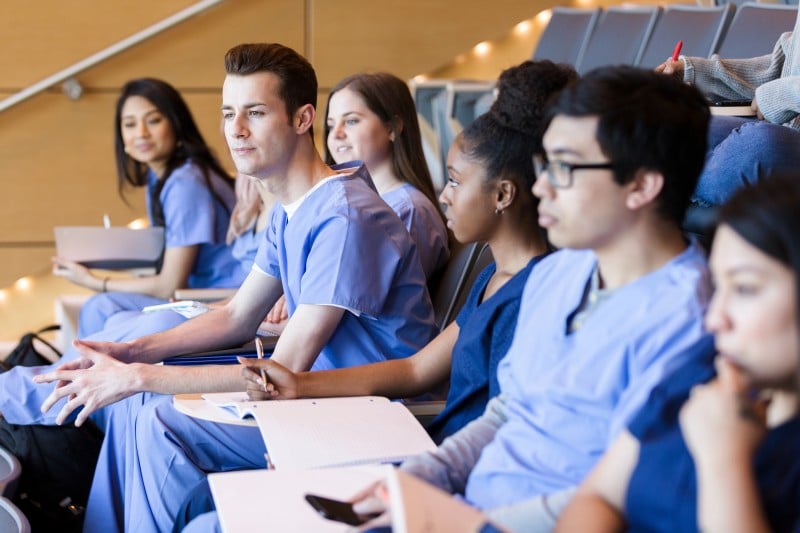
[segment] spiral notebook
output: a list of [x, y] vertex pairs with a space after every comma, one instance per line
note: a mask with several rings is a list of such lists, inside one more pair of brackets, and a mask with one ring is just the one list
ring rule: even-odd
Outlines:
[[268, 452], [268, 463], [275, 469], [294, 469], [382, 463], [399, 463], [411, 456], [436, 449], [436, 445], [410, 411], [401, 402], [393, 402], [384, 397], [374, 396], [248, 402], [246, 393], [214, 393], [202, 395], [204, 399], [222, 409], [228, 409], [241, 418], [251, 416], [255, 418]]

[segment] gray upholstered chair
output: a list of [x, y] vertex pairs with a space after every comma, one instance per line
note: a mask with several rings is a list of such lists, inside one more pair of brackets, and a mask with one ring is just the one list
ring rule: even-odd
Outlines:
[[548, 59], [557, 63], [578, 64], [591, 34], [594, 29], [601, 12], [601, 8], [584, 9], [564, 7], [553, 7], [551, 17], [538, 42], [532, 56], [533, 60]]
[[641, 56], [638, 65], [645, 68], [654, 68], [668, 58], [678, 40], [683, 40], [682, 54], [687, 56], [708, 57], [717, 52], [736, 9], [732, 4], [708, 7], [679, 4], [666, 6], [657, 22]]
[[[580, 73], [585, 73], [595, 68], [610, 65], [635, 65], [639, 63], [642, 54], [661, 12], [661, 8], [656, 6], [614, 6], [606, 9], [602, 12], [595, 28], [590, 37], [584, 52], [576, 65], [576, 70]], [[670, 47], [667, 53], [672, 52]]]
[[792, 31], [795, 23], [798, 7], [778, 4], [756, 3], [749, 2], [738, 6], [724, 38], [717, 52], [720, 57], [730, 59], [755, 57], [770, 54], [775, 44], [782, 33]]

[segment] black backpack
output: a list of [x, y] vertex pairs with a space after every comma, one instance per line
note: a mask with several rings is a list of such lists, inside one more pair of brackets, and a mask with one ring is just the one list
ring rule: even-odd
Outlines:
[[34, 340], [38, 341], [48, 347], [56, 357], [62, 356], [59, 350], [39, 335], [44, 333], [60, 329], [60, 325], [53, 325], [42, 328], [36, 332], [23, 335], [15, 349], [6, 357], [4, 361], [0, 361], [0, 372], [4, 372], [16, 366], [41, 366], [51, 364], [51, 361], [38, 352], [34, 344]]
[[[10, 424], [0, 416], [0, 445], [16, 456], [22, 467], [22, 474], [13, 501], [23, 512], [30, 522], [33, 533], [41, 531], [81, 532], [85, 509], [97, 459], [103, 439], [103, 433], [89, 420], [77, 429], [74, 425], [55, 426]], [[38, 334], [54, 330], [59, 326], [52, 326], [24, 335], [15, 349], [0, 366], [1, 373], [15, 366], [33, 366], [47, 365], [51, 362], [39, 353], [34, 345], [34, 339], [44, 343], [60, 357], [60, 352]]]

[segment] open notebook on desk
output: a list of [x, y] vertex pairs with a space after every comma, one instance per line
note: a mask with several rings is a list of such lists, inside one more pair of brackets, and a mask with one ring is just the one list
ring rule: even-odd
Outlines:
[[322, 533], [352, 531], [352, 526], [323, 518], [305, 501], [305, 494], [314, 494], [338, 500], [349, 500], [376, 481], [383, 480], [387, 487], [392, 514], [391, 525], [393, 533], [417, 533], [434, 531], [438, 533], [460, 533], [466, 531], [477, 531], [485, 519], [480, 512], [447, 493], [389, 466], [373, 466], [306, 470], [302, 471], [258, 470], [211, 474], [208, 479], [217, 509], [223, 533], [238, 533], [267, 530], [287, 532], [301, 532], [312, 531]]
[[132, 269], [156, 267], [161, 257], [164, 247], [164, 227], [133, 229], [125, 227], [75, 226], [54, 227], [56, 255], [80, 263], [89, 268], [116, 269]]
[[223, 409], [233, 411], [240, 417], [252, 416], [256, 420], [267, 449], [269, 462], [275, 469], [296, 469], [378, 463], [398, 463], [407, 458], [437, 448], [420, 423], [402, 403], [390, 401], [386, 398], [374, 396], [266, 401], [254, 402], [248, 400], [246, 392], [203, 394], [204, 399]]

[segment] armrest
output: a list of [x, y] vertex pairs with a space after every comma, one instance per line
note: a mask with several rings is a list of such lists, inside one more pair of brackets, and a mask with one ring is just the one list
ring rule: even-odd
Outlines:
[[220, 288], [218, 289], [206, 288], [204, 289], [179, 289], [174, 292], [174, 298], [177, 300], [193, 300], [203, 302], [207, 302], [225, 299], [231, 297], [236, 293], [237, 289], [229, 288]]
[[404, 404], [420, 423], [423, 427], [427, 427], [445, 407], [445, 401], [441, 400], [429, 401], [423, 401], [403, 400]]

